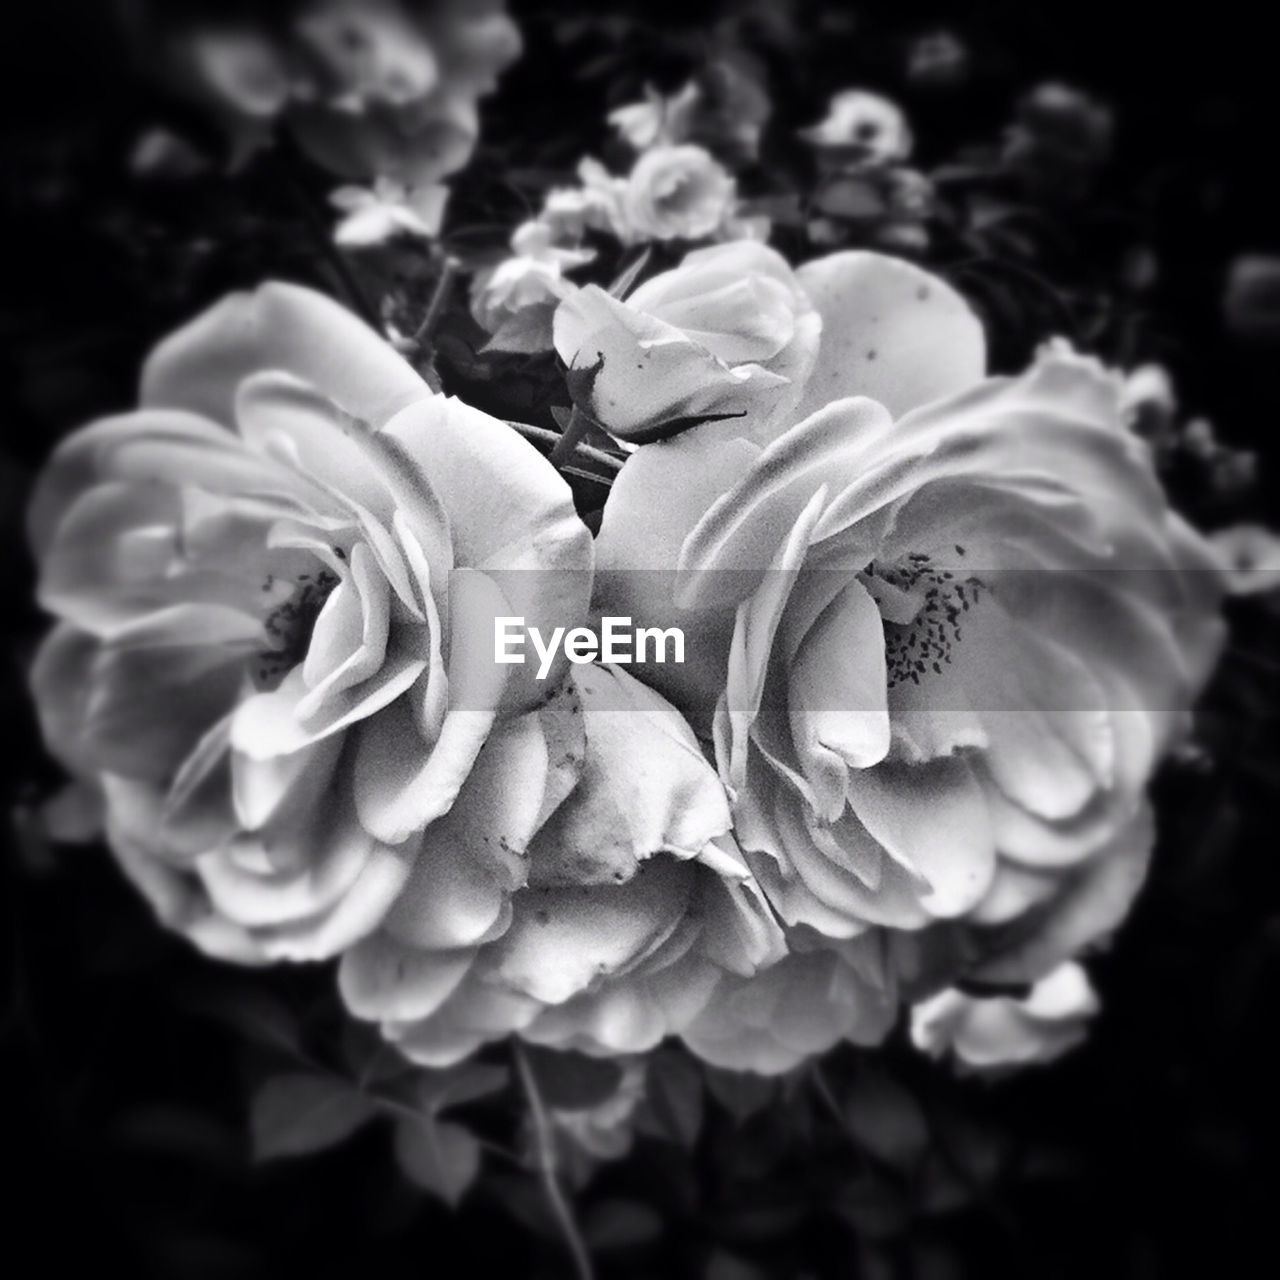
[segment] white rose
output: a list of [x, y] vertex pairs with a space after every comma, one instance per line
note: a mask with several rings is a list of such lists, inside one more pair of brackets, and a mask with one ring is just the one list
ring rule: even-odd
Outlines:
[[639, 157], [628, 178], [622, 206], [627, 226], [634, 240], [700, 239], [712, 236], [734, 213], [737, 199], [735, 179], [703, 148], [691, 145], [654, 147]]
[[555, 315], [555, 346], [570, 372], [576, 400], [597, 422], [619, 437], [636, 443], [660, 438], [705, 417], [743, 418], [742, 431], [769, 431], [776, 418], [793, 408], [816, 355], [821, 322], [787, 263], [774, 251], [754, 241], [740, 241], [690, 252], [679, 266], [640, 285], [624, 302], [596, 286], [587, 286], [562, 303]]

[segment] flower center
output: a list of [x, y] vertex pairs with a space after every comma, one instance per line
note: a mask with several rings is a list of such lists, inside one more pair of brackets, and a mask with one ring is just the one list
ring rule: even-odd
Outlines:
[[[269, 691], [277, 688], [287, 673], [306, 657], [317, 618], [330, 593], [339, 581], [339, 577], [328, 568], [321, 568], [313, 574], [302, 574], [296, 579], [294, 593], [267, 616], [264, 627], [274, 647], [256, 654], [251, 661], [251, 675], [258, 691]], [[263, 590], [272, 585], [268, 581]]]
[[[922, 676], [943, 674], [943, 668], [952, 662], [954, 646], [963, 640], [963, 616], [979, 603], [987, 585], [975, 575], [961, 576], [952, 570], [936, 568], [926, 553], [911, 553], [899, 562], [888, 565], [871, 564], [867, 571], [867, 587], [883, 614], [888, 684], [890, 689], [908, 680], [918, 686]], [[877, 592], [877, 581], [891, 590]], [[956, 551], [963, 556], [963, 548], [957, 546]]]

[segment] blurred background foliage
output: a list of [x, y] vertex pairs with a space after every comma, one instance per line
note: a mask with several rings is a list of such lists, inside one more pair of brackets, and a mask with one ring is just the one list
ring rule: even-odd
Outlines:
[[[204, 122], [138, 73], [108, 4], [47, 0], [5, 14], [3, 296], [0, 306], [0, 512], [7, 549], [0, 575], [8, 629], [0, 703], [11, 760], [4, 773], [3, 956], [0, 1014], [9, 1248], [50, 1269], [93, 1258], [144, 1276], [370, 1275], [567, 1275], [564, 1248], [531, 1170], [518, 1086], [500, 1052], [435, 1097], [335, 1021], [327, 969], [227, 974], [164, 933], [104, 855], [49, 845], [35, 817], [58, 777], [39, 745], [22, 677], [40, 622], [21, 534], [22, 498], [34, 468], [74, 425], [131, 404], [139, 359], [158, 336], [227, 289], [278, 275], [342, 292], [319, 173], [279, 149], [228, 175]], [[672, 1050], [653, 1060], [631, 1156], [579, 1177], [573, 1149], [559, 1153], [601, 1275], [729, 1280], [842, 1276], [884, 1278], [1235, 1275], [1269, 1252], [1280, 1133], [1274, 1020], [1280, 1007], [1280, 863], [1275, 854], [1280, 613], [1271, 597], [1233, 603], [1233, 640], [1193, 740], [1156, 785], [1162, 838], [1148, 887], [1113, 949], [1089, 965], [1105, 1005], [1087, 1045], [1057, 1064], [994, 1083], [959, 1078], [913, 1053], [901, 1033], [873, 1059], [848, 1049], [781, 1085], [702, 1070]], [[1012, 368], [1055, 332], [1126, 367], [1156, 360], [1172, 373], [1185, 427], [1165, 441], [1165, 477], [1182, 508], [1205, 528], [1276, 517], [1280, 329], [1274, 297], [1245, 316], [1225, 305], [1232, 264], [1243, 254], [1280, 254], [1280, 208], [1274, 188], [1275, 50], [1258, 12], [1228, 3], [1192, 15], [1091, 0], [945, 5], [766, 0], [710, 5], [533, 0], [516, 6], [528, 50], [484, 108], [485, 136], [471, 167], [455, 182], [444, 244], [465, 261], [482, 261], [583, 154], [612, 155], [607, 110], [640, 97], [647, 81], [669, 91], [728, 49], [766, 86], [774, 106], [760, 158], [739, 180], [775, 214], [775, 243], [796, 259], [814, 255], [815, 173], [794, 131], [821, 118], [831, 93], [853, 85], [881, 92], [905, 108], [933, 194], [923, 239], [899, 247], [949, 276], [985, 315], [996, 368]], [[439, 325], [439, 378], [478, 403], [523, 395], [529, 422], [552, 426], [554, 367], [523, 358], [486, 366], [460, 290]], [[539, 1063], [547, 1106], [584, 1113], [619, 1087], [616, 1070]], [[1046, 81], [1072, 85], [1111, 113], [1105, 140], [1079, 115], [1065, 123], [1028, 95]], [[874, 192], [828, 196], [836, 243], [877, 243]], [[398, 305], [420, 309], [434, 270], [426, 260], [389, 263]], [[191, 145], [157, 169], [141, 145], [158, 125]], [[300, 1129], [262, 1094], [284, 1072], [286, 1097], [314, 1100]], [[463, 1194], [440, 1170], [469, 1169], [483, 1155], [485, 1174]], [[304, 1158], [254, 1161], [330, 1142], [338, 1145]]]

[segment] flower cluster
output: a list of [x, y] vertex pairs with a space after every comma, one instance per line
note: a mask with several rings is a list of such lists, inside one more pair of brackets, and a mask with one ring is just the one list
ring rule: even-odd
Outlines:
[[[1063, 346], [1049, 346], [1021, 377], [986, 377], [983, 326], [947, 283], [899, 260], [848, 251], [793, 268], [755, 240], [701, 248], [619, 299], [592, 285], [559, 297], [560, 259], [535, 225], [516, 236], [530, 263], [544, 265], [542, 305], [578, 415], [631, 446], [592, 538], [557, 471], [511, 426], [430, 389], [398, 352], [338, 304], [303, 288], [274, 284], [225, 300], [160, 344], [144, 368], [140, 408], [77, 432], [55, 453], [30, 508], [43, 605], [60, 619], [36, 660], [33, 684], [48, 745], [101, 801], [110, 847], [163, 920], [213, 956], [251, 963], [338, 958], [342, 1000], [416, 1063], [446, 1066], [505, 1036], [596, 1055], [640, 1055], [673, 1034], [717, 1066], [778, 1073], [842, 1040], [877, 1043], [903, 1006], [961, 978], [1034, 983], [1112, 932], [1142, 881], [1152, 829], [1145, 784], [1179, 734], [1220, 646], [1220, 561], [1165, 502], [1145, 442], [1128, 427], [1123, 380]], [[622, 667], [554, 659], [547, 674], [489, 661], [493, 620], [518, 615], [549, 633], [604, 613], [685, 631], [686, 662]], [[497, 271], [477, 297], [498, 306]]]
[[[1182, 735], [1223, 643], [1223, 596], [1273, 588], [1274, 538], [1251, 526], [1205, 540], [1171, 508], [1156, 466], [1173, 445], [1225, 457], [1209, 430], [1177, 432], [1172, 384], [1156, 366], [1125, 377], [1055, 339], [1017, 376], [989, 376], [984, 323], [951, 283], [896, 256], [846, 249], [793, 266], [740, 197], [733, 166], [756, 158], [770, 106], [747, 66], [721, 55], [671, 96], [652, 89], [608, 118], [635, 158], [625, 177], [585, 158], [576, 185], [541, 191], [499, 257], [470, 262], [469, 318], [489, 336], [478, 353], [545, 354], [559, 435], [517, 420], [493, 385], [496, 417], [441, 391], [430, 329], [445, 311], [452, 260], [422, 321], [397, 343], [324, 294], [280, 282], [226, 298], [161, 342], [145, 363], [138, 409], [84, 426], [54, 452], [29, 507], [41, 605], [56, 619], [31, 672], [44, 739], [100, 814], [110, 849], [162, 921], [212, 957], [249, 964], [334, 960], [343, 1006], [416, 1065], [451, 1068], [503, 1038], [636, 1064], [672, 1036], [713, 1066], [777, 1075], [840, 1043], [877, 1044], [910, 1006], [916, 1043], [979, 1069], [1046, 1058], [1075, 1042], [1096, 1003], [1077, 959], [1111, 937], [1143, 881], [1154, 834], [1147, 784]], [[305, 0], [272, 24], [178, 27], [170, 50], [244, 152], [280, 121], [317, 164], [353, 183], [334, 192], [345, 249], [440, 231], [445, 187], [477, 142], [476, 104], [521, 46], [499, 0]], [[920, 251], [934, 191], [909, 163], [913, 132], [895, 103], [853, 88], [805, 131], [817, 174], [808, 239], [844, 242], [857, 226], [879, 245]], [[1110, 113], [1074, 90], [1048, 85], [1024, 101], [1004, 159], [1033, 185], [1085, 187], [1110, 146]], [[560, 636], [612, 616], [685, 637], [680, 661], [598, 662], [556, 650], [538, 668], [501, 661], [491, 639], [506, 621]], [[1268, 267], [1244, 262], [1226, 298], [1237, 325], [1267, 338]], [[965, 50], [940, 32], [915, 50], [916, 75], [943, 85], [964, 74]], [[965, 995], [973, 983], [1031, 988], [1029, 997]], [[621, 271], [608, 287], [574, 275], [605, 262]]]

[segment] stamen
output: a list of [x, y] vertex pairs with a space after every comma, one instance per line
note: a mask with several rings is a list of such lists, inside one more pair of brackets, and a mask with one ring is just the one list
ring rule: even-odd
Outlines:
[[[257, 654], [251, 659], [250, 668], [255, 687], [261, 691], [274, 690], [292, 668], [305, 659], [317, 618], [330, 593], [339, 581], [338, 576], [325, 567], [313, 574], [300, 574], [293, 595], [268, 614], [264, 627], [274, 646]], [[269, 590], [273, 580], [269, 578], [262, 589]]]
[[[953, 571], [935, 569], [928, 554], [913, 552], [894, 565], [868, 565], [867, 574], [870, 579], [878, 578], [898, 590], [910, 594], [923, 590], [923, 599], [915, 618], [909, 623], [884, 622], [888, 683], [890, 690], [907, 680], [919, 686], [921, 676], [929, 674], [943, 675], [943, 666], [951, 664], [954, 645], [962, 641], [961, 617], [979, 603], [983, 591], [990, 590], [981, 579], [972, 575], [958, 581]], [[964, 548], [956, 546], [957, 554], [964, 555]], [[873, 584], [868, 583], [874, 599]]]

